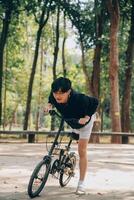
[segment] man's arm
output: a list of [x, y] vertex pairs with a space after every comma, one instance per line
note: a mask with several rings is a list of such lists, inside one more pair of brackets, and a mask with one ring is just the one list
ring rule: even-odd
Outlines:
[[52, 100], [52, 92], [51, 92], [48, 98], [48, 102], [44, 109], [44, 112], [50, 112], [48, 111], [52, 110], [53, 105]]
[[85, 95], [81, 95], [80, 100], [80, 106], [82, 110], [83, 108], [84, 118], [87, 116], [91, 117], [96, 111], [98, 106], [98, 99], [94, 97], [90, 97]]
[[90, 119], [91, 117], [96, 111], [98, 104], [98, 99], [94, 97], [90, 97], [86, 95], [82, 94], [80, 94], [78, 99], [79, 101], [80, 109], [83, 110], [84, 117], [83, 117], [79, 119], [79, 123], [83, 125], [87, 123]]
[[99, 102], [97, 98], [93, 97], [87, 97], [89, 98], [87, 108], [86, 114], [90, 116], [90, 117], [96, 112]]

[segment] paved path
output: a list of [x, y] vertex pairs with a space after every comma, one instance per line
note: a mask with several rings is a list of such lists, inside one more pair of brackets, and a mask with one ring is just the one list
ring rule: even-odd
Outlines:
[[[79, 196], [75, 195], [75, 188], [77, 184], [78, 178], [78, 165], [76, 171], [76, 175], [70, 182], [66, 188], [60, 188], [59, 185], [58, 180], [53, 179], [50, 177], [45, 188], [41, 194], [41, 196], [34, 199], [43, 200], [74, 200], [78, 199], [83, 200], [134, 200], [134, 145], [114, 145], [90, 144], [88, 149], [89, 163], [88, 172], [86, 180], [87, 186], [87, 190], [89, 194], [83, 196]], [[44, 154], [45, 150], [45, 144], [5, 144], [1, 143], [0, 146], [0, 200], [28, 200], [29, 198], [27, 194], [27, 186], [29, 179], [31, 173], [35, 166], [42, 158]], [[77, 146], [74, 145], [72, 150], [77, 152]]]

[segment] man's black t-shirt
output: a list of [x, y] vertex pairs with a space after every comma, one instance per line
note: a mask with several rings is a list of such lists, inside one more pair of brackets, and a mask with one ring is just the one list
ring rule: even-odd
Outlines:
[[[90, 97], [84, 94], [76, 92], [77, 91], [72, 90], [70, 94], [70, 96], [67, 102], [68, 103], [63, 104], [57, 103], [51, 91], [49, 98], [49, 103], [50, 103], [56, 107], [56, 108], [61, 114], [65, 119], [76, 118], [74, 119], [79, 119], [85, 117], [87, 115], [91, 117], [95, 112], [97, 108], [98, 104], [98, 100], [94, 97]], [[67, 123], [74, 129], [78, 129], [83, 127], [86, 126], [73, 121], [68, 121]]]

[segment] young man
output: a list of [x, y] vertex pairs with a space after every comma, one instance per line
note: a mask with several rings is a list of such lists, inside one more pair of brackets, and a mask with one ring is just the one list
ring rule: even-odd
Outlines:
[[51, 88], [51, 92], [49, 98], [48, 107], [47, 105], [46, 111], [48, 111], [52, 109], [52, 105], [56, 107], [56, 109], [60, 112], [63, 117], [67, 119], [72, 118], [78, 119], [78, 122], [71, 121], [67, 122], [73, 130], [73, 132], [79, 134], [78, 150], [79, 156], [79, 167], [80, 175], [78, 184], [76, 192], [76, 194], [84, 194], [85, 190], [84, 181], [87, 169], [87, 162], [88, 164], [87, 157], [87, 147], [90, 136], [95, 118], [95, 114], [94, 114], [96, 110], [98, 105], [98, 101], [96, 98], [87, 96], [81, 93], [79, 93], [73, 90], [71, 86], [71, 81], [67, 78], [59, 77], [61, 78], [58, 78], [52, 83]]

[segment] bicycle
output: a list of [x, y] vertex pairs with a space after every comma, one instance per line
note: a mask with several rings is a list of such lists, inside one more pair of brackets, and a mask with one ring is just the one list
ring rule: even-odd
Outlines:
[[[58, 139], [60, 135], [64, 122], [65, 121], [75, 120], [79, 121], [76, 119], [65, 119], [61, 116], [54, 110], [49, 111], [50, 115], [55, 115], [62, 119], [61, 120], [59, 128], [56, 135], [53, 143], [47, 155], [44, 156], [43, 160], [40, 161], [35, 168], [30, 178], [28, 186], [28, 195], [32, 198], [38, 196], [43, 189], [47, 181], [49, 174], [53, 175], [54, 176], [58, 179], [59, 179], [59, 183], [61, 187], [65, 187], [69, 182], [74, 175], [75, 174], [74, 171], [76, 164], [76, 156], [74, 152], [70, 152], [70, 146], [72, 142], [73, 138], [74, 139], [78, 140], [79, 139], [78, 135], [75, 135], [75, 133], [70, 133], [69, 135], [70, 139], [68, 145], [63, 148], [59, 147]], [[58, 158], [56, 158], [53, 162], [54, 153], [55, 149], [56, 151], [58, 148], [59, 152]], [[57, 176], [56, 177], [56, 172], [59, 175]]]

